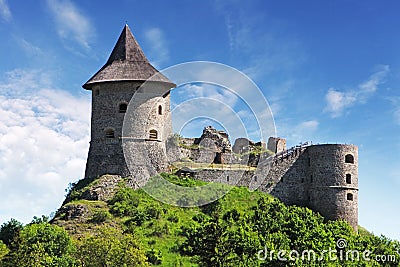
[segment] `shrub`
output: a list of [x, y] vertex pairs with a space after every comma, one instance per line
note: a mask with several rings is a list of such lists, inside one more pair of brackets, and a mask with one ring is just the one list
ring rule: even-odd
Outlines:
[[161, 252], [160, 250], [150, 249], [152, 250], [148, 250], [145, 255], [147, 256], [149, 262], [154, 265], [160, 265], [162, 262], [162, 257]]
[[159, 219], [161, 216], [163, 211], [159, 204], [154, 204], [147, 207], [146, 206], [146, 211], [148, 219]]
[[134, 190], [130, 188], [124, 187], [120, 189], [117, 192], [114, 196], [109, 202], [110, 206], [110, 211], [114, 214], [121, 217], [124, 216], [130, 216], [134, 213], [136, 209], [139, 204], [139, 198]]
[[23, 228], [23, 227], [22, 223], [14, 219], [11, 219], [10, 221], [3, 224], [0, 228], [0, 239], [5, 245], [10, 246], [11, 244], [19, 234], [19, 233]]
[[171, 222], [177, 223], [179, 222], [179, 218], [176, 214], [172, 214], [168, 216], [167, 219], [167, 220]]
[[98, 224], [105, 222], [111, 219], [112, 215], [106, 210], [97, 210], [93, 215], [90, 221], [90, 222]]
[[74, 260], [72, 255], [74, 248], [72, 240], [68, 234], [63, 228], [46, 223], [35, 224], [37, 223], [28, 225], [21, 230], [15, 250], [10, 253], [10, 259], [12, 266], [27, 267], [35, 266], [58, 267], [65, 267], [74, 266]]

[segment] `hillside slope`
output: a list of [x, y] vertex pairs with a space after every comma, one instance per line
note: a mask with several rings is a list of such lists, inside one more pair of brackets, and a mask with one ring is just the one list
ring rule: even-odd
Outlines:
[[[306, 208], [286, 205], [267, 194], [241, 187], [231, 187], [228, 193], [217, 201], [200, 207], [185, 208], [162, 203], [154, 199], [141, 189], [134, 190], [126, 186], [126, 181], [117, 176], [106, 175], [94, 180], [83, 180], [73, 185], [64, 203], [50, 224], [45, 221], [38, 220], [14, 232], [15, 238], [11, 241], [4, 238], [11, 226], [3, 225], [0, 231], [0, 240], [6, 241], [5, 256], [0, 253], [0, 266], [25, 266], [26, 258], [35, 256], [35, 266], [224, 266], [399, 266], [400, 255], [396, 251], [400, 249], [400, 244], [385, 237], [377, 237], [362, 229], [357, 234], [345, 221], [325, 222], [321, 216]], [[50, 249], [46, 236], [55, 232], [64, 237], [68, 245], [63, 251]], [[176, 184], [187, 187], [202, 186], [205, 182], [164, 174], [164, 178]], [[386, 255], [385, 262], [375, 260], [377, 255]], [[215, 184], [217, 190], [226, 189], [227, 185]], [[41, 250], [37, 253], [32, 247], [31, 240], [35, 240], [35, 247]], [[370, 251], [367, 258], [363, 257], [363, 251]], [[199, 201], [186, 196], [186, 201]], [[52, 241], [54, 246], [59, 248], [58, 241]], [[359, 252], [358, 258], [355, 252]]]

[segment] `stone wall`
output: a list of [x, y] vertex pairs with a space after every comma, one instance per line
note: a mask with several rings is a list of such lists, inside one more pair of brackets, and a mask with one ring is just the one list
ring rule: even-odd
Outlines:
[[[306, 206], [321, 214], [328, 220], [346, 220], [356, 231], [358, 226], [358, 183], [357, 162], [358, 158], [357, 147], [353, 145], [316, 145], [298, 148], [276, 157], [262, 158], [255, 171], [243, 170], [203, 170], [196, 173], [194, 178], [206, 181], [213, 181], [242, 186], [247, 186], [251, 189], [257, 188], [261, 191], [269, 193], [289, 205]], [[351, 155], [354, 163], [345, 163], [346, 155]]]

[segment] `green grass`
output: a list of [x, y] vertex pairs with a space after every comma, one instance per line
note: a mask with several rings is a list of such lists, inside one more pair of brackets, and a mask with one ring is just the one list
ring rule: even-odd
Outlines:
[[194, 170], [203, 170], [207, 169], [211, 170], [215, 169], [216, 170], [244, 170], [253, 171], [257, 169], [255, 168], [257, 167], [240, 164], [226, 164], [206, 163], [188, 162], [186, 161], [181, 161], [177, 162], [174, 162], [172, 165], [177, 169], [184, 168], [182, 167], [187, 167]]
[[[111, 215], [111, 202], [83, 200], [74, 199], [65, 206], [74, 205], [72, 206], [80, 205], [86, 207], [88, 211], [87, 216], [79, 221], [64, 221], [56, 216], [56, 223], [62, 226], [70, 232], [75, 238], [79, 238], [83, 235], [89, 233], [94, 233], [102, 225], [106, 224], [134, 234], [140, 241], [143, 247], [147, 251], [153, 251], [160, 252], [162, 259], [162, 264], [159, 266], [198, 266], [193, 257], [183, 256], [178, 252], [178, 248], [184, 240], [181, 234], [182, 227], [188, 225], [193, 222], [193, 217], [203, 213], [203, 207], [184, 208], [163, 203], [155, 199], [141, 189], [138, 190], [128, 189], [139, 198], [139, 203], [136, 209], [139, 214], [144, 214], [151, 209], [160, 211], [159, 217], [155, 218], [146, 217], [143, 223], [139, 225], [132, 223], [132, 216], [121, 216]], [[206, 197], [215, 197], [214, 189], [222, 195], [228, 192], [220, 201], [222, 209], [229, 210], [235, 207], [241, 214], [252, 212], [250, 207], [255, 205], [259, 197], [266, 194], [258, 192], [249, 192], [247, 188], [236, 187], [215, 183], [208, 183], [189, 178], [166, 174], [162, 174], [163, 178], [172, 183], [184, 187], [195, 187], [199, 190], [205, 190], [199, 196]], [[95, 184], [95, 181], [86, 182], [86, 186], [82, 186], [84, 183], [78, 183], [79, 187], [71, 189], [75, 198], [82, 192]], [[172, 198], [172, 194], [180, 194], [175, 192], [170, 192], [164, 188], [162, 196], [169, 195], [172, 202], [178, 198]], [[189, 199], [192, 204], [196, 204], [197, 198]], [[121, 182], [119, 190], [127, 190]], [[94, 218], [100, 220], [94, 222]], [[111, 217], [107, 217], [109, 213]], [[105, 217], [104, 221], [101, 220]]]

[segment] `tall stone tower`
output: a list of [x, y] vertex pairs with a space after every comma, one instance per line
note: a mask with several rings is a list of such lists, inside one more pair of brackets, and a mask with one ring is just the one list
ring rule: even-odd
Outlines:
[[309, 146], [306, 151], [308, 158], [308, 169], [309, 173], [308, 192], [308, 206], [312, 209], [321, 213], [327, 220], [346, 220], [356, 231], [358, 227], [358, 150], [355, 145], [335, 144], [327, 144], [323, 145], [317, 145]]
[[[170, 89], [176, 86], [170, 80], [161, 74], [150, 64], [128, 26], [126, 24], [106, 64], [84, 84], [83, 88], [92, 91], [91, 139], [85, 174], [85, 178], [91, 178], [106, 174], [116, 174], [124, 177], [133, 176], [132, 169], [124, 155], [124, 138], [135, 143], [139, 143], [140, 148], [128, 144], [128, 150], [133, 153], [151, 149], [153, 153], [151, 161], [156, 162], [156, 171], [162, 171], [166, 166], [165, 147], [164, 142], [172, 132], [170, 112]], [[127, 127], [124, 126], [124, 120], [127, 121]], [[129, 160], [133, 162], [135, 158]]]

